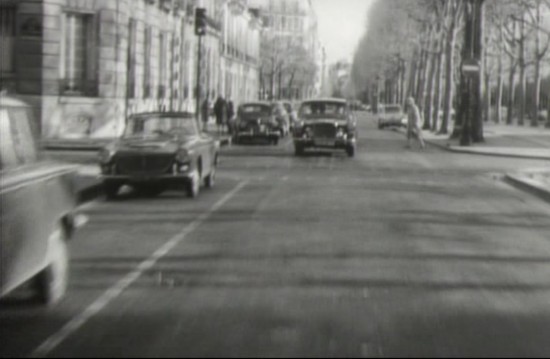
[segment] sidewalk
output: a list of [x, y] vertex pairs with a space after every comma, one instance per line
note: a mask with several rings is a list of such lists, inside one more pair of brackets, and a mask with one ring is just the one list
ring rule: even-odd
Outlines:
[[427, 131], [423, 131], [424, 138], [427, 143], [451, 152], [478, 155], [508, 157], [541, 160], [541, 168], [526, 170], [519, 172], [505, 174], [504, 180], [515, 187], [528, 192], [550, 203], [550, 129], [542, 127], [533, 128], [528, 125], [522, 127], [492, 124], [484, 124], [484, 132], [485, 142], [466, 147], [460, 146], [458, 140], [451, 140], [448, 135], [440, 135]]

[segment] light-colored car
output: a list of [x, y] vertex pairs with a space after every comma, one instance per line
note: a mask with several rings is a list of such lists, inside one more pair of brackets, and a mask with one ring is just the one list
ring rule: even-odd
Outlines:
[[398, 104], [387, 104], [385, 105], [380, 105], [379, 109], [378, 120], [378, 128], [381, 129], [388, 127], [407, 127], [407, 118], [406, 114], [403, 110], [402, 106]]
[[67, 242], [78, 226], [78, 222], [75, 207], [74, 182], [75, 166], [52, 162], [41, 158], [33, 128], [32, 110], [25, 103], [7, 96], [0, 96], [0, 233], [0, 253], [1, 257], [0, 286], [0, 296], [6, 295], [21, 285], [30, 281], [33, 289], [44, 304], [53, 304], [60, 300], [66, 291], [68, 279], [69, 257]]

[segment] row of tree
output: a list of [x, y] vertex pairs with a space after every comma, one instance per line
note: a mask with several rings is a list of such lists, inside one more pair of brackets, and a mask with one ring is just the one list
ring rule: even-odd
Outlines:
[[318, 70], [314, 58], [306, 49], [303, 42], [290, 36], [271, 36], [266, 33], [262, 39], [260, 71], [260, 91], [264, 99], [295, 99], [300, 98], [307, 89], [312, 88], [314, 84], [317, 71]]
[[[518, 124], [523, 124], [529, 118], [532, 126], [537, 126], [543, 108], [550, 108], [550, 76], [544, 80], [543, 75], [550, 67], [550, 0], [378, 0], [369, 11], [367, 31], [356, 52], [352, 71], [355, 88], [368, 93], [375, 108], [378, 102], [404, 103], [406, 97], [413, 95], [424, 117], [424, 127], [443, 134], [447, 134], [456, 109], [457, 113], [453, 135], [458, 136], [461, 125], [460, 103], [466, 103], [458, 85], [467, 83], [462, 65], [471, 60], [470, 47], [477, 47], [468, 42], [472, 35], [480, 37], [478, 63], [474, 61], [471, 65], [480, 69], [481, 109], [479, 122], [493, 120], [497, 122], [504, 121], [510, 124], [517, 119]], [[473, 130], [473, 141], [483, 141], [482, 132]], [[474, 27], [469, 27], [469, 21], [478, 21], [480, 31], [476, 33]], [[471, 15], [473, 6], [479, 6], [478, 19]], [[550, 127], [550, 109], [546, 116], [546, 125]]]

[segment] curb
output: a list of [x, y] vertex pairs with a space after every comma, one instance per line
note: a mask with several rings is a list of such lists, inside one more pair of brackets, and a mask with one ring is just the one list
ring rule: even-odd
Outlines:
[[509, 174], [504, 175], [504, 181], [509, 184], [516, 188], [529, 193], [537, 197], [538, 198], [550, 203], [550, 190], [549, 190], [537, 185], [529, 183], [529, 181], [521, 178], [520, 176]]
[[[449, 152], [455, 153], [475, 155], [489, 156], [498, 157], [515, 158], [535, 160], [544, 160], [548, 161], [550, 158], [543, 155], [528, 155], [508, 153], [484, 152], [480, 152], [466, 148], [462, 149], [448, 144], [442, 144], [429, 139], [424, 138], [424, 141], [429, 145], [443, 149]], [[400, 131], [399, 132], [406, 135], [407, 134]]]

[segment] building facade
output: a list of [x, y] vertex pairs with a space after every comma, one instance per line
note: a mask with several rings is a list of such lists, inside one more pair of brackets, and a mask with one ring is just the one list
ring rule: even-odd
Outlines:
[[[0, 42], [2, 58], [1, 75], [1, 87], [31, 104], [40, 120], [38, 125], [42, 138], [91, 138], [113, 137], [122, 134], [127, 116], [135, 112], [181, 110], [194, 112], [198, 95], [196, 86], [198, 49], [194, 28], [194, 7], [206, 7], [209, 18], [207, 35], [203, 37], [201, 72], [201, 99], [208, 95], [211, 99], [226, 87], [224, 82], [227, 77], [224, 61], [224, 24], [231, 1], [219, 0], [0, 0], [2, 19]], [[247, 77], [232, 89], [244, 99], [249, 95], [256, 95], [253, 67], [248, 67]], [[242, 29], [252, 44], [247, 44], [247, 49], [259, 48], [256, 26], [253, 24]], [[246, 92], [242, 92], [243, 83], [248, 87]], [[254, 29], [249, 36], [248, 29]]]

